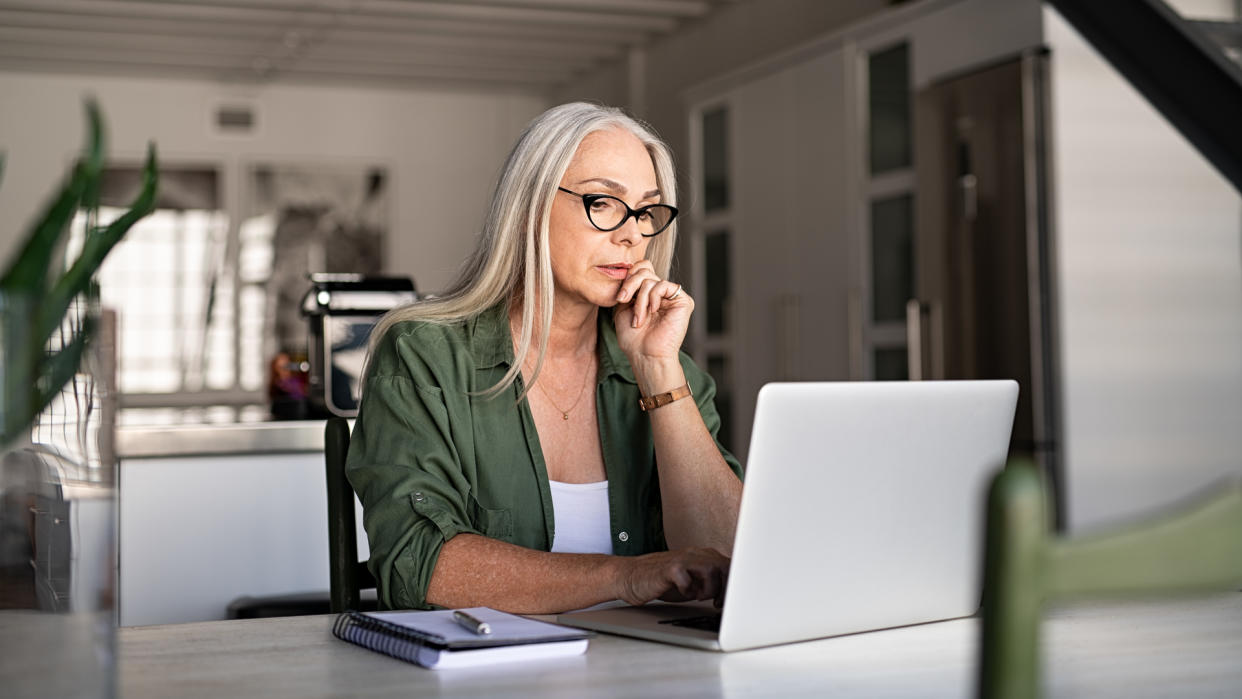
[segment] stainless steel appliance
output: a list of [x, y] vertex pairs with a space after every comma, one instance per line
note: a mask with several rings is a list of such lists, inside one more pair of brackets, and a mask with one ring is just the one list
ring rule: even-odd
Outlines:
[[371, 330], [380, 317], [389, 310], [419, 300], [413, 281], [406, 277], [385, 277], [350, 274], [310, 274], [311, 287], [302, 300], [302, 312], [309, 322], [309, 371], [308, 400], [312, 414], [352, 417], [357, 413], [359, 390]]
[[918, 196], [915, 247], [917, 296], [906, 307], [911, 379], [1016, 379], [1021, 387], [1010, 453], [1033, 457], [1044, 469], [1061, 500], [1060, 437], [1055, 330], [1054, 242], [1050, 221], [1048, 104], [1048, 55], [1035, 51], [931, 85], [918, 93], [915, 111]]

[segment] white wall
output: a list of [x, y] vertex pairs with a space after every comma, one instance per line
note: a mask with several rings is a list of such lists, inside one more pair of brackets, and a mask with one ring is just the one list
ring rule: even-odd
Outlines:
[[1146, 512], [1191, 493], [1223, 473], [1242, 473], [1242, 205], [1238, 193], [1117, 73], [1056, 12], [1045, 9], [1046, 39], [1052, 50], [1054, 168], [1061, 305], [1060, 328], [1069, 525], [1076, 530]]
[[[673, 149], [681, 174], [689, 173], [689, 137], [686, 121], [686, 92], [696, 85], [764, 59], [885, 10], [889, 0], [746, 0], [720, 8], [704, 20], [690, 22], [682, 29], [658, 40], [645, 49], [645, 60], [638, 65], [640, 74], [633, 79], [642, 94], [631, 95], [628, 90], [631, 78], [626, 57], [606, 65], [557, 90], [557, 100], [592, 99], [637, 110], [638, 115], [652, 124]], [[691, 196], [695, 190], [683, 182], [682, 196]], [[639, 104], [629, 103], [633, 96]], [[681, 204], [688, 208], [688, 199]]]
[[[521, 94], [391, 90], [288, 86], [234, 86], [202, 81], [85, 77], [0, 72], [0, 150], [6, 157], [0, 191], [0, 255], [7, 261], [19, 234], [41, 206], [81, 147], [84, 132], [83, 97], [97, 95], [109, 127], [110, 152], [115, 158], [139, 159], [148, 140], [155, 140], [164, 161], [220, 162], [232, 177], [246, 161], [387, 164], [392, 180], [388, 272], [414, 275], [421, 290], [436, 291], [448, 283], [473, 244], [495, 174], [519, 130], [547, 105], [544, 98]], [[256, 108], [258, 128], [253, 136], [239, 137], [213, 133], [213, 110], [222, 102], [251, 104]], [[237, 182], [226, 182], [226, 196], [238, 197]]]

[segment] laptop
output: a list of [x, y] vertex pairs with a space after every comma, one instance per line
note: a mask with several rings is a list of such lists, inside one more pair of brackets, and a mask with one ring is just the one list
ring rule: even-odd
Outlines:
[[558, 615], [557, 622], [570, 626], [711, 650], [732, 651], [974, 615], [980, 603], [984, 507], [989, 478], [1005, 464], [1018, 394], [1015, 381], [772, 383], [759, 392], [724, 608], [715, 611], [710, 604], [655, 604], [586, 610]]

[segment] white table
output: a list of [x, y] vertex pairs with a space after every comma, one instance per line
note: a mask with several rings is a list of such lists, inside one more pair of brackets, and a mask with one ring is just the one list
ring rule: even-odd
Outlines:
[[[965, 619], [728, 654], [694, 650], [600, 634], [592, 639], [588, 654], [575, 658], [456, 671], [430, 671], [341, 642], [330, 635], [331, 616], [213, 622], [120, 629], [120, 695], [129, 699], [177, 697], [369, 697], [458, 696], [535, 697], [628, 696], [654, 697], [719, 696], [965, 697], [972, 695], [978, 631], [977, 619]], [[1048, 611], [1044, 622], [1046, 691], [1049, 696], [1120, 697], [1242, 697], [1242, 594], [1233, 594], [1179, 601], [1077, 604]]]

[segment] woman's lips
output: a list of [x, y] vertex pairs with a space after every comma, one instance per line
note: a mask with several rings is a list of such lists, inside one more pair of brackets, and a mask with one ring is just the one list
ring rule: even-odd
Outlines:
[[616, 280], [622, 280], [626, 279], [629, 273], [630, 265], [624, 264], [615, 264], [613, 265], [601, 265], [596, 267], [597, 270], [609, 277]]

